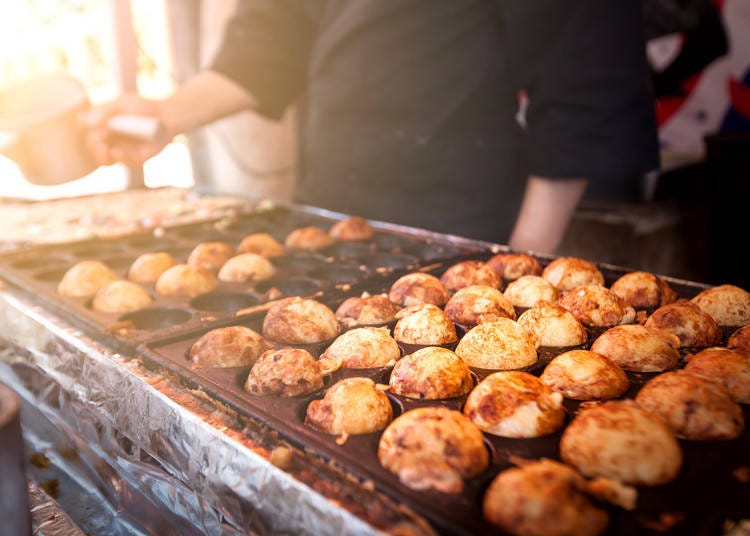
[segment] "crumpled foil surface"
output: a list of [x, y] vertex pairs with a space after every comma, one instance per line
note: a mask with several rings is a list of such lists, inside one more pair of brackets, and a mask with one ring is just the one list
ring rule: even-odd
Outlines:
[[[0, 290], [0, 336], [5, 340], [0, 347], [0, 379], [21, 394], [26, 404], [42, 414], [53, 431], [45, 434], [26, 424], [26, 414], [22, 411], [25, 441], [65, 466], [107, 506], [108, 515], [115, 511], [133, 533], [190, 535], [281, 534], [382, 534], [379, 530], [270, 462], [268, 449], [252, 442], [247, 435], [221, 425], [225, 415], [189, 392], [170, 385], [164, 378], [145, 369], [136, 361], [113, 354], [54, 315], [33, 304], [29, 298], [14, 289]], [[418, 520], [414, 527], [407, 524], [409, 533], [430, 533], [429, 527], [420, 527]]]

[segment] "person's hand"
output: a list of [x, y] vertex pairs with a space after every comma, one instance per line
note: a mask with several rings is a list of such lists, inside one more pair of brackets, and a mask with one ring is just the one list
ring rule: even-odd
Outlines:
[[[123, 163], [129, 166], [137, 166], [162, 151], [174, 136], [162, 116], [163, 101], [147, 100], [133, 94], [126, 94], [111, 102], [93, 107], [82, 116], [81, 120], [86, 127], [85, 142], [88, 150], [100, 165], [110, 165], [116, 163]], [[159, 122], [160, 127], [157, 134], [152, 138], [146, 139], [127, 135], [114, 131], [109, 124], [113, 117], [127, 115], [150, 118]]]

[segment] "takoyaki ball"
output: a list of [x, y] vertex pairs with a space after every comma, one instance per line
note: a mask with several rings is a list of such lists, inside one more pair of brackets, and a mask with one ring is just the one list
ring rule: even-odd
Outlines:
[[592, 344], [590, 349], [608, 358], [626, 371], [641, 372], [659, 372], [672, 369], [678, 365], [680, 358], [678, 338], [673, 334], [635, 324], [631, 324], [612, 327], [600, 335]]
[[155, 287], [156, 292], [162, 295], [169, 296], [195, 296], [209, 292], [215, 289], [218, 283], [212, 272], [200, 266], [185, 264], [177, 264], [163, 272], [156, 282]]
[[142, 287], [136, 283], [124, 280], [116, 280], [99, 289], [92, 300], [92, 309], [96, 311], [110, 313], [122, 313], [131, 312], [140, 309], [149, 305], [154, 301], [151, 295]]
[[552, 261], [543, 268], [542, 277], [551, 283], [563, 293], [580, 286], [591, 285], [604, 285], [605, 281], [602, 273], [594, 263], [577, 257], [561, 257]]
[[267, 340], [289, 344], [311, 344], [326, 341], [334, 338], [339, 334], [340, 328], [333, 312], [329, 307], [313, 299], [297, 297], [289, 297], [281, 300], [273, 305], [267, 312], [262, 325], [262, 333]]
[[731, 334], [727, 342], [727, 346], [728, 348], [750, 354], [750, 326], [745, 326], [738, 329]]
[[228, 326], [210, 330], [198, 339], [192, 346], [189, 352], [189, 357], [194, 364], [201, 366], [222, 368], [247, 366], [254, 364], [262, 353], [269, 349], [262, 336], [250, 328], [242, 326]]
[[165, 270], [177, 264], [172, 255], [166, 252], [155, 252], [153, 253], [146, 253], [137, 257], [129, 269], [128, 275], [128, 279], [134, 282], [148, 285], [154, 283]]
[[610, 287], [611, 291], [636, 309], [654, 309], [673, 302], [677, 300], [678, 295], [664, 279], [652, 273], [643, 271], [633, 271], [620, 276]]
[[510, 319], [500, 318], [494, 321], [482, 323], [471, 329], [462, 337], [454, 352], [471, 367], [496, 370], [509, 370], [518, 369], [532, 365], [538, 361], [535, 341], [529, 333], [518, 323]]
[[273, 258], [281, 256], [285, 254], [284, 246], [268, 233], [259, 232], [245, 236], [237, 247], [237, 253], [252, 253], [260, 255], [267, 258]]
[[523, 312], [518, 319], [518, 324], [528, 331], [539, 346], [550, 347], [562, 347], [577, 346], [585, 343], [588, 339], [588, 332], [581, 322], [569, 311], [558, 304], [546, 302], [538, 302], [535, 306]]
[[117, 280], [118, 276], [107, 266], [100, 261], [86, 260], [77, 263], [68, 269], [63, 276], [57, 287], [57, 291], [60, 295], [78, 298], [86, 298], [94, 296], [98, 290]]
[[694, 354], [687, 356], [687, 363], [684, 370], [697, 375], [713, 379], [722, 383], [736, 402], [743, 404], [750, 404], [750, 355], [744, 352], [721, 347], [709, 347], [701, 350]]
[[585, 476], [611, 478], [627, 484], [652, 486], [664, 484], [673, 480], [680, 472], [683, 458], [680, 446], [672, 431], [657, 417], [647, 412], [632, 400], [613, 400], [581, 409], [563, 432], [559, 445], [560, 454], [562, 461], [573, 466]]
[[384, 367], [397, 361], [400, 357], [400, 349], [397, 343], [387, 328], [362, 327], [349, 330], [338, 336], [320, 357], [320, 361], [328, 361], [344, 367], [354, 369]]
[[437, 306], [429, 304], [411, 306], [401, 310], [397, 315], [397, 322], [393, 331], [393, 337], [399, 342], [409, 344], [438, 346], [455, 342], [458, 338], [455, 326], [445, 312]]
[[513, 281], [524, 275], [533, 275], [540, 276], [542, 272], [541, 264], [533, 256], [523, 253], [499, 253], [488, 259], [487, 264], [500, 276], [501, 280], [508, 282]]
[[298, 251], [315, 251], [323, 249], [329, 246], [333, 243], [333, 239], [326, 231], [314, 226], [308, 226], [300, 228], [294, 230], [287, 235], [284, 243], [287, 248]]
[[358, 297], [350, 297], [344, 300], [335, 311], [335, 315], [340, 324], [346, 328], [350, 328], [360, 326], [371, 326], [384, 325], [394, 321], [398, 312], [401, 308], [390, 300], [386, 294], [382, 294], [370, 295], [364, 292], [363, 295]]
[[270, 396], [291, 397], [310, 393], [323, 387], [323, 377], [319, 365], [314, 358], [308, 351], [298, 348], [284, 348], [276, 350], [267, 350], [255, 362], [249, 374], [244, 387], [248, 392], [259, 395]]
[[220, 268], [218, 274], [218, 279], [225, 282], [232, 282], [243, 283], [249, 281], [259, 281], [273, 277], [276, 271], [272, 263], [266, 258], [258, 254], [250, 253], [244, 253], [234, 256], [227, 260]]
[[595, 352], [587, 350], [570, 350], [555, 357], [545, 368], [540, 377], [541, 381], [552, 389], [560, 393], [567, 398], [577, 400], [604, 400], [621, 397], [629, 389], [630, 383], [623, 369], [608, 358]]
[[519, 307], [532, 307], [537, 303], [541, 301], [552, 302], [557, 302], [559, 295], [559, 291], [554, 285], [542, 277], [533, 275], [525, 275], [509, 283], [504, 290], [505, 297], [509, 299], [514, 306]]
[[484, 519], [505, 533], [522, 536], [561, 536], [568, 535], [595, 536], [603, 533], [608, 526], [609, 518], [607, 511], [596, 507], [587, 495], [585, 479], [573, 469], [563, 464], [547, 459], [540, 459], [504, 470], [493, 479], [483, 497], [482, 506]]
[[729, 392], [720, 382], [696, 375], [689, 371], [679, 370], [663, 373], [649, 380], [639, 391], [635, 398], [639, 406], [665, 423], [677, 437], [690, 440], [709, 441], [733, 439], [739, 436], [744, 429], [744, 420], [741, 407], [732, 398]]
[[721, 329], [714, 319], [695, 304], [686, 300], [679, 301], [660, 307], [647, 318], [644, 326], [660, 329], [672, 333], [678, 337], [681, 347], [705, 347], [719, 345], [722, 339], [722, 333]]
[[391, 373], [389, 383], [391, 392], [405, 397], [421, 399], [446, 399], [461, 396], [469, 392], [474, 385], [469, 367], [453, 351], [439, 347], [425, 347], [397, 361]]
[[456, 494], [463, 490], [463, 480], [476, 476], [489, 466], [489, 455], [484, 443], [481, 430], [458, 411], [442, 407], [423, 407], [410, 410], [393, 420], [383, 432], [378, 445], [378, 460], [383, 467], [397, 475], [404, 485], [415, 490], [433, 489], [440, 492]]
[[373, 433], [382, 430], [392, 421], [393, 413], [390, 401], [385, 393], [377, 387], [374, 381], [368, 378], [358, 377], [353, 377], [341, 380], [328, 389], [322, 399], [311, 401], [306, 410], [305, 423], [328, 434], [340, 434], [353, 435]]
[[329, 230], [329, 235], [335, 239], [341, 241], [359, 241], [368, 240], [372, 238], [374, 234], [374, 230], [364, 218], [357, 216], [351, 216], [334, 224]]
[[419, 272], [413, 272], [400, 277], [391, 285], [388, 295], [390, 300], [401, 307], [407, 307], [412, 305], [431, 304], [441, 307], [445, 305], [450, 297], [450, 293], [444, 284], [436, 277], [430, 274]]
[[635, 319], [635, 312], [634, 308], [607, 288], [600, 285], [587, 285], [573, 288], [559, 299], [559, 305], [571, 311], [575, 317], [585, 325], [599, 327], [610, 327], [615, 325], [632, 323]]
[[750, 324], [750, 292], [732, 284], [725, 284], [705, 289], [690, 300], [700, 307], [703, 311], [707, 313], [721, 326], [734, 327]]
[[458, 290], [448, 301], [444, 309], [452, 321], [467, 327], [472, 327], [478, 323], [481, 316], [491, 314], [515, 320], [516, 314], [513, 304], [496, 288], [486, 285], [472, 285]]
[[214, 272], [218, 271], [225, 262], [235, 255], [235, 248], [228, 243], [217, 241], [211, 242], [204, 242], [197, 245], [190, 253], [187, 260], [187, 264], [201, 267], [209, 271]]
[[491, 267], [482, 261], [474, 260], [467, 260], [452, 265], [441, 275], [440, 280], [451, 293], [472, 285], [486, 285], [495, 288], [499, 288], [502, 283], [501, 279]]
[[521, 438], [530, 438], [551, 434], [562, 428], [565, 418], [565, 412], [562, 404], [563, 396], [546, 385], [537, 377], [526, 372], [516, 371], [501, 371], [490, 374], [477, 384], [467, 397], [463, 410], [464, 415], [485, 432], [502, 437]]

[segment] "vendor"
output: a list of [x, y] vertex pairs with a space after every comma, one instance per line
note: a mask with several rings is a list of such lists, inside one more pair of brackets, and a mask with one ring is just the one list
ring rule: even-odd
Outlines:
[[[597, 1], [455, 0], [240, 0], [235, 14], [226, 27], [222, 46], [209, 66], [163, 101], [147, 101], [130, 94], [94, 110], [87, 144], [99, 162], [138, 165], [160, 151], [176, 135], [248, 107], [269, 118], [279, 118], [291, 103], [301, 101], [300, 167], [295, 196], [297, 202], [361, 216], [507, 244], [516, 249], [552, 253], [561, 241], [571, 216], [587, 185], [634, 189], [633, 180], [658, 167], [657, 136], [649, 74], [645, 54], [640, 3], [629, 0]], [[109, 135], [106, 118], [122, 112], [156, 116], [164, 125], [164, 135], [154, 142], [139, 142]]]

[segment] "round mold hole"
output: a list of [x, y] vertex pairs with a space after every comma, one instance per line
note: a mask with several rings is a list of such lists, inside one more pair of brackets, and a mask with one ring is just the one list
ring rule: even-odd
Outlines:
[[195, 298], [190, 302], [190, 306], [195, 309], [202, 311], [222, 311], [233, 312], [238, 310], [256, 305], [261, 301], [256, 295], [242, 293], [214, 292], [201, 295]]
[[101, 261], [112, 270], [117, 270], [126, 268], [130, 267], [134, 259], [130, 256], [118, 256], [114, 257], [110, 257], [102, 259]]
[[175, 308], [149, 308], [127, 314], [119, 318], [118, 321], [125, 322], [130, 322], [137, 329], [153, 329], [166, 328], [184, 323], [192, 317], [191, 313], [183, 309]]
[[342, 284], [350, 284], [361, 280], [368, 274], [367, 270], [359, 266], [333, 265], [319, 268], [309, 273], [310, 276], [317, 279], [329, 281], [335, 285]]
[[374, 237], [373, 241], [375, 245], [379, 250], [386, 251], [397, 251], [414, 245], [417, 243], [415, 240], [399, 236], [387, 234], [378, 234]]
[[224, 241], [225, 239], [221, 232], [213, 229], [179, 229], [181, 230], [176, 230], [174, 234], [179, 237], [190, 240], [195, 242], [195, 245], [200, 242]]
[[80, 259], [84, 259], [85, 260], [118, 255], [123, 253], [124, 249], [121, 245], [113, 244], [88, 244], [72, 248], [71, 253]]
[[438, 244], [423, 243], [421, 244], [416, 244], [408, 248], [409, 253], [427, 261], [430, 261], [443, 258], [449, 258], [454, 257], [460, 254], [460, 250], [456, 247]]
[[367, 258], [363, 259], [363, 263], [372, 268], [402, 269], [418, 265], [419, 259], [413, 255], [394, 253], [379, 253]]
[[57, 267], [59, 268], [48, 269], [34, 274], [33, 278], [40, 281], [49, 282], [59, 282], [63, 277], [69, 268], [70, 267]]
[[24, 270], [44, 268], [49, 270], [51, 266], [57, 266], [68, 265], [68, 260], [60, 257], [50, 256], [48, 257], [39, 257], [30, 259], [20, 260], [13, 263], [11, 265], [14, 269]]
[[313, 271], [326, 265], [324, 258], [318, 255], [302, 254], [294, 254], [276, 258], [272, 260], [273, 264], [280, 270], [286, 271], [290, 273], [305, 273]]
[[370, 256], [374, 253], [374, 244], [362, 242], [346, 242], [335, 244], [322, 251], [325, 255], [341, 259], [358, 259]]
[[321, 286], [320, 282], [314, 279], [302, 277], [294, 277], [290, 278], [279, 279], [273, 278], [259, 282], [254, 288], [259, 292], [265, 292], [273, 288], [277, 289], [282, 295], [287, 297], [292, 296], [309, 296], [319, 290]]

